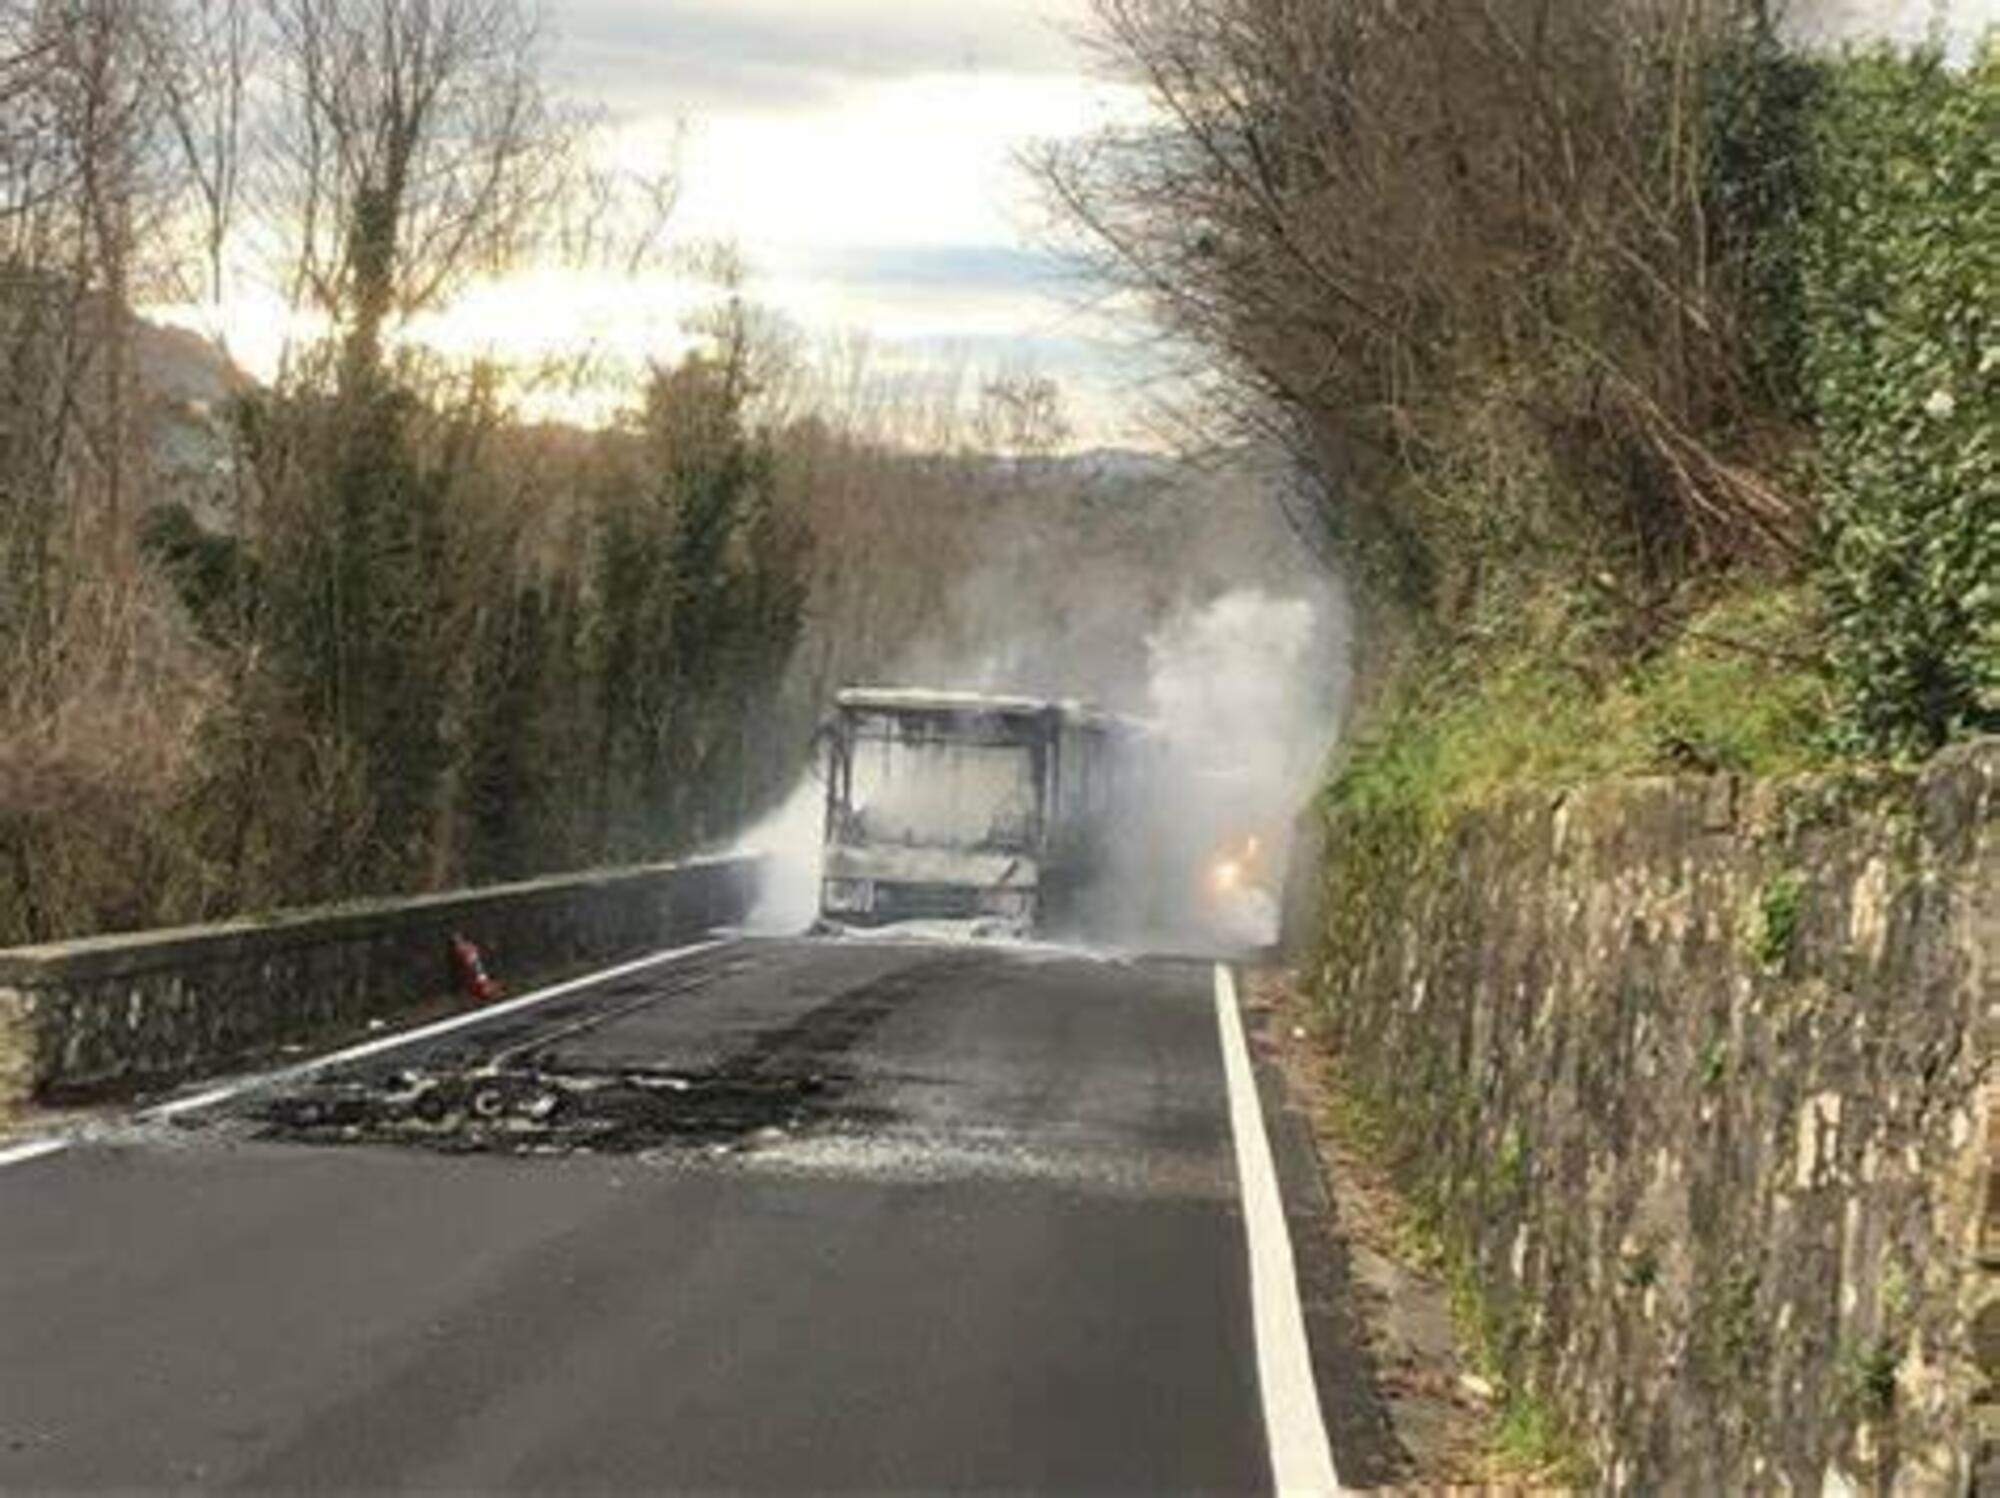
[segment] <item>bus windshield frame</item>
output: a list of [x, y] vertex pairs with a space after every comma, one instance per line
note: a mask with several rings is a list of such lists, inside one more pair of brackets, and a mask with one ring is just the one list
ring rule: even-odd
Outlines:
[[[949, 705], [842, 705], [832, 743], [828, 804], [828, 840], [847, 846], [924, 847], [975, 853], [1033, 853], [1041, 847], [1047, 825], [1046, 770], [1052, 731], [1047, 712], [1030, 713], [969, 703]], [[965, 804], [967, 794], [987, 798], [987, 804]]]

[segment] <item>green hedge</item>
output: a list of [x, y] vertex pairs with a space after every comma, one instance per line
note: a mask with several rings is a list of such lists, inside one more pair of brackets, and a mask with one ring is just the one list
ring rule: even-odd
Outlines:
[[1871, 750], [1923, 751], [1967, 730], [2000, 726], [2000, 37], [1992, 37], [1970, 65], [1954, 69], [1937, 53], [1899, 54], [1885, 49], [1851, 56], [1829, 68], [1819, 101], [1812, 205], [1804, 249], [1805, 361], [1809, 397], [1819, 422], [1824, 541], [1822, 576], [1833, 664], [1853, 736]]

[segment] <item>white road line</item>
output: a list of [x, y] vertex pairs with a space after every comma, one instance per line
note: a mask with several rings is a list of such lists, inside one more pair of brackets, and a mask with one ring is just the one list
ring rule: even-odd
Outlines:
[[[711, 950], [725, 944], [719, 940], [706, 940], [604, 969], [483, 1008], [359, 1044], [293, 1066], [247, 1077], [141, 1111], [137, 1116], [140, 1121], [158, 1121], [209, 1108], [256, 1089], [302, 1078], [335, 1067], [494, 1020], [604, 982]], [[35, 1140], [0, 1150], [0, 1168], [23, 1163], [61, 1151], [76, 1141], [63, 1135]]]
[[1289, 1231], [1238, 1006], [1235, 979], [1227, 964], [1216, 964], [1214, 989], [1247, 1241], [1258, 1374], [1275, 1487], [1282, 1494], [1327, 1494], [1341, 1491], [1321, 1411], [1299, 1294]]
[[58, 1152], [67, 1147], [70, 1141], [64, 1137], [47, 1137], [28, 1141], [0, 1150], [0, 1168], [22, 1163]]
[[404, 1046], [476, 1026], [603, 982], [705, 952], [724, 944], [719, 940], [709, 940], [654, 954], [494, 1004], [405, 1031], [371, 1040], [300, 1064], [237, 1081], [145, 1110], [138, 1115], [142, 1121], [157, 1121], [208, 1108], [252, 1090], [276, 1083], [297, 1080], [330, 1068], [375, 1056]]

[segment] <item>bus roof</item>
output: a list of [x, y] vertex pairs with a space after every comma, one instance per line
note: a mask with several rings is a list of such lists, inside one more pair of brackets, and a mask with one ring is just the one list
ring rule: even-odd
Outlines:
[[894, 712], [899, 711], [978, 712], [1014, 715], [1043, 713], [1055, 705], [1044, 700], [1020, 696], [996, 695], [964, 691], [900, 688], [857, 687], [840, 690], [836, 700], [841, 707]]
[[1136, 720], [1101, 711], [1076, 701], [1051, 700], [1024, 696], [922, 688], [853, 687], [840, 690], [835, 699], [841, 709], [895, 713], [911, 712], [966, 713], [1008, 716], [1038, 716], [1053, 712], [1079, 724], [1102, 728], [1138, 728]]

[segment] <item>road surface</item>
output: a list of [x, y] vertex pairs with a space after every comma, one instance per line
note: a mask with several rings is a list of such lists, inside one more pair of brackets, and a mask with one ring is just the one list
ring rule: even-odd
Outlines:
[[0, 1491], [197, 1488], [209, 1490], [1269, 1490], [1304, 1416], [1322, 1420], [1343, 1479], [1374, 1461], [1367, 1391], [1342, 1361], [1336, 1315], [1313, 1309], [1307, 1388], [1283, 1388], [1285, 1285], [1252, 1284], [1256, 1208], [1235, 1137], [1257, 1119], [1256, 1088], [1226, 1075], [1216, 973], [1207, 963], [1110, 960], [1030, 948], [747, 940], [719, 944], [604, 979], [472, 1025], [100, 1135], [0, 1173]]

